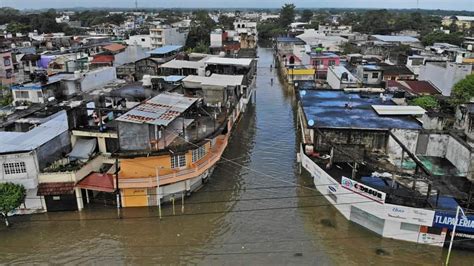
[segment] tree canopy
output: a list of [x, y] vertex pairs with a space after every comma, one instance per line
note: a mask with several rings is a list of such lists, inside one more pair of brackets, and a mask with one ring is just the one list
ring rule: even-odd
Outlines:
[[280, 27], [285, 28], [287, 28], [290, 24], [294, 22], [295, 16], [295, 8], [296, 8], [294, 4], [284, 4], [281, 9], [280, 11], [279, 22]]
[[313, 11], [306, 9], [302, 11], [301, 17], [301, 21], [304, 22], [310, 22], [313, 17]]
[[474, 96], [474, 74], [470, 74], [472, 75], [469, 75], [464, 79], [455, 84], [455, 85], [452, 92], [453, 100], [455, 104], [461, 104], [469, 102]]
[[449, 43], [455, 45], [461, 45], [463, 42], [463, 37], [462, 33], [458, 32], [447, 34], [442, 31], [435, 31], [425, 35], [422, 39], [422, 43], [427, 46], [428, 45], [434, 45], [432, 44], [438, 42]]
[[26, 195], [26, 191], [23, 185], [20, 185], [12, 183], [0, 183], [0, 213], [4, 218], [6, 226], [9, 226], [8, 213], [19, 207], [24, 201]]
[[203, 43], [208, 46], [210, 43], [210, 32], [216, 27], [216, 23], [211, 19], [206, 11], [201, 10], [194, 13], [194, 20], [192, 21], [188, 37], [186, 43], [186, 48], [193, 48], [197, 47], [199, 43]]

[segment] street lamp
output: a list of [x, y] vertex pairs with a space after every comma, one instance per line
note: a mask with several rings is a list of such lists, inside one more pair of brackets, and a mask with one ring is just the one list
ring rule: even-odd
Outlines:
[[456, 212], [455, 223], [453, 227], [453, 229], [451, 233], [451, 238], [447, 256], [445, 265], [448, 266], [451, 253], [452, 246], [454, 239], [456, 228], [459, 221], [459, 212], [463, 213], [462, 214], [462, 219], [467, 219], [467, 218], [464, 212], [460, 206], [458, 204]]

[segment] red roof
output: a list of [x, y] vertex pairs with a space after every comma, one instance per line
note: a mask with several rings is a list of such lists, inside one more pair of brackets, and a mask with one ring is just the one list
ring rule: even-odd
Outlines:
[[38, 186], [37, 196], [55, 195], [72, 194], [73, 194], [74, 186], [74, 182], [56, 182], [52, 183], [40, 183]]
[[427, 81], [415, 81], [411, 80], [399, 81], [389, 80], [385, 83], [387, 88], [391, 88], [395, 87], [417, 95], [437, 95], [441, 94], [439, 90], [434, 85]]
[[127, 47], [125, 46], [120, 44], [114, 43], [103, 47], [103, 49], [111, 52], [118, 52], [125, 49]]
[[93, 172], [79, 182], [77, 183], [76, 187], [98, 191], [107, 192], [113, 192], [115, 191], [114, 180], [114, 176], [111, 174], [105, 174]]
[[114, 56], [112, 55], [95, 55], [91, 63], [94, 64], [109, 64], [113, 63], [114, 59]]

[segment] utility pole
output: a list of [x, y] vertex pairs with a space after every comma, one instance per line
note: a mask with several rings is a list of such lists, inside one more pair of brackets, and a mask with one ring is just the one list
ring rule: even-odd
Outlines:
[[118, 177], [119, 171], [119, 165], [118, 158], [116, 158], [115, 161], [115, 174], [116, 190], [116, 194], [117, 206], [118, 214], [119, 218], [123, 218], [121, 216], [121, 210], [122, 206], [121, 199], [121, 195], [119, 187], [119, 181]]

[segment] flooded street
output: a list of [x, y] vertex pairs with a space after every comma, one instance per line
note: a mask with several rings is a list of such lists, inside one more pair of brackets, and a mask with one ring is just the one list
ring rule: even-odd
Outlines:
[[[176, 203], [174, 216], [172, 204], [163, 206], [163, 218], [159, 220], [157, 207], [122, 209], [122, 219], [117, 219], [117, 209], [97, 206], [80, 212], [51, 213], [12, 218], [14, 225], [8, 229], [0, 225], [0, 263], [29, 264], [33, 263], [108, 264], [178, 264], [281, 265], [382, 265], [443, 265], [446, 251], [439, 248], [386, 239], [346, 220], [315, 190], [310, 176], [304, 172], [299, 176], [296, 155], [298, 148], [298, 137], [295, 131], [294, 104], [293, 95], [280, 84], [276, 70], [269, 70], [273, 60], [271, 49], [259, 49], [256, 104], [248, 107], [233, 135], [225, 153], [208, 184], [185, 200], [183, 214], [180, 199]], [[474, 253], [453, 251], [451, 265], [474, 265]]]

